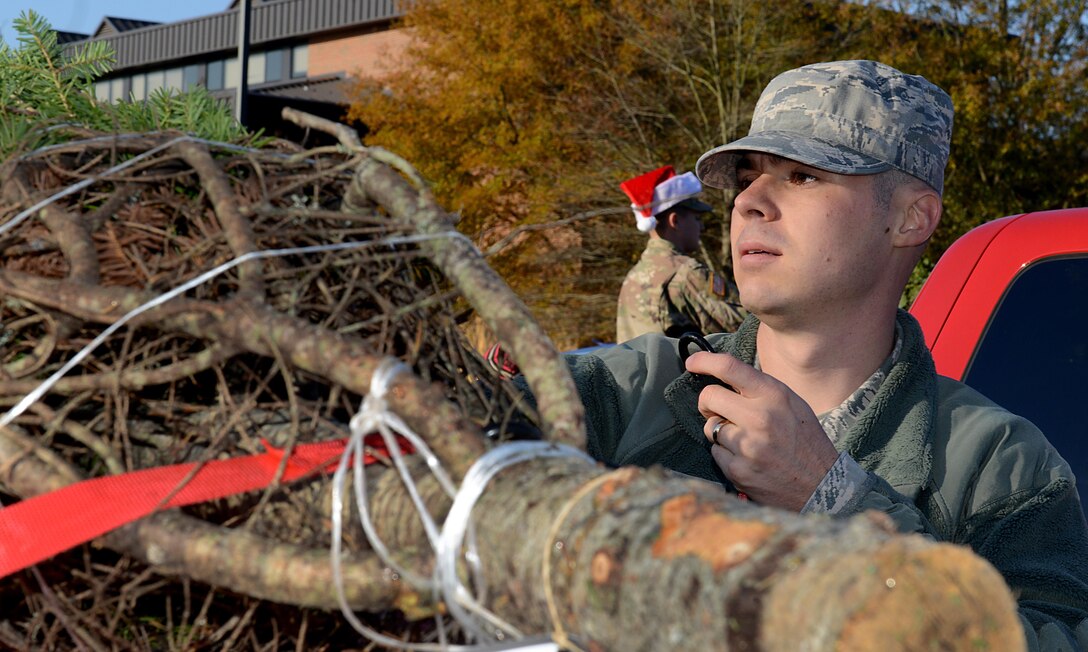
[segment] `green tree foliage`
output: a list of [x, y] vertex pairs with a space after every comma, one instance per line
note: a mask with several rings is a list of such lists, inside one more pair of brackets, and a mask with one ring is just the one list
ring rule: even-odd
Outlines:
[[[1071, 0], [912, 2], [749, 2], [738, 0], [569, 0], [528, 4], [512, 0], [421, 0], [412, 4], [405, 22], [416, 38], [400, 75], [364, 83], [350, 113], [371, 128], [368, 140], [407, 155], [433, 181], [440, 200], [463, 215], [462, 230], [486, 247], [518, 228], [552, 222], [564, 224], [562, 229], [532, 231], [496, 259], [496, 266], [529, 301], [562, 346], [585, 344], [592, 338], [613, 339], [614, 300], [623, 276], [644, 245], [617, 185], [622, 179], [666, 163], [688, 170], [705, 150], [744, 134], [759, 90], [777, 73], [813, 61], [869, 57], [929, 78], [951, 92], [957, 111], [952, 157], [947, 174], [945, 218], [915, 279], [915, 289], [943, 250], [967, 229], [989, 219], [1022, 211], [1088, 203], [1085, 171], [1085, 2]], [[710, 264], [728, 269], [729, 194], [722, 194], [709, 238]], [[611, 216], [568, 224], [570, 217], [609, 207], [619, 209]]]
[[[978, 0], [942, 2], [877, 2], [865, 12], [844, 13], [836, 28], [844, 35], [841, 57], [876, 58], [906, 71], [924, 75], [950, 92], [956, 111], [951, 157], [946, 174], [944, 218], [908, 289], [905, 304], [914, 296], [938, 257], [956, 238], [975, 226], [995, 218], [1028, 211], [1088, 205], [1088, 149], [1083, 145], [1088, 127], [1088, 78], [1085, 25], [1088, 2], [1064, 0], [1021, 2]], [[860, 38], [845, 37], [849, 33], [861, 34]]]
[[949, 191], [945, 201], [950, 218], [938, 244], [941, 250], [966, 229], [993, 218], [1026, 211], [1088, 204], [1088, 150], [1084, 145], [1088, 131], [1088, 42], [1085, 31], [1085, 1], [1038, 0], [1031, 2], [943, 3], [931, 5], [929, 14], [942, 25], [958, 25], [934, 31], [931, 59], [936, 79], [951, 91], [957, 111]]
[[0, 40], [0, 156], [69, 138], [71, 133], [57, 127], [68, 125], [93, 130], [135, 132], [175, 129], [219, 140], [238, 140], [247, 137], [245, 130], [233, 118], [229, 108], [213, 98], [202, 88], [181, 94], [159, 89], [145, 102], [102, 103], [96, 100], [93, 90], [93, 80], [111, 71], [115, 55], [106, 42], [92, 41], [75, 48], [69, 53], [58, 43], [56, 34], [43, 17], [29, 9], [13, 22], [18, 35], [16, 48]]
[[55, 33], [44, 18], [31, 10], [21, 14], [13, 23], [18, 35], [19, 48], [13, 48], [0, 40], [0, 151], [7, 154], [42, 122], [54, 124], [61, 121], [76, 121], [80, 116], [93, 114], [95, 106], [94, 94], [87, 92], [96, 77], [109, 71], [114, 56], [107, 44], [99, 42], [86, 45], [69, 58], [64, 58]]

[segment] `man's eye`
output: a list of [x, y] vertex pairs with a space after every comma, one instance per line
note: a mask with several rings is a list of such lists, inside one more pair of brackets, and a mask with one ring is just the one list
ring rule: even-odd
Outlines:
[[752, 182], [752, 178], [749, 176], [738, 176], [737, 181], [737, 186], [738, 190], [743, 190], [750, 186]]
[[790, 177], [790, 182], [799, 185], [812, 182], [817, 181], [817, 177], [806, 172], [797, 171], [792, 173]]

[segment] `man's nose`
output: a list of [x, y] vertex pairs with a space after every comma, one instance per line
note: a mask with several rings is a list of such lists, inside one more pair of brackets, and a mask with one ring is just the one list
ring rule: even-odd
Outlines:
[[736, 216], [756, 219], [771, 218], [775, 215], [775, 207], [772, 195], [772, 176], [767, 174], [760, 174], [748, 182], [748, 185], [737, 194], [734, 199], [734, 212]]

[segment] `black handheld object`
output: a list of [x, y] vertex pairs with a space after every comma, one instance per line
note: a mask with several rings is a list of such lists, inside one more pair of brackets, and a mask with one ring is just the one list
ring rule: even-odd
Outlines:
[[682, 365], [686, 365], [686, 361], [692, 353], [691, 347], [694, 346], [700, 350], [709, 352], [712, 351], [711, 347], [704, 337], [696, 332], [687, 332], [679, 337], [678, 347]]
[[[686, 361], [694, 352], [692, 347], [702, 351], [713, 352], [712, 347], [703, 336], [696, 332], [687, 332], [680, 336], [678, 343], [679, 354], [681, 361], [681, 366], [686, 368]], [[706, 384], [717, 384], [725, 387], [735, 392], [731, 386], [715, 378], [699, 374], [695, 374], [699, 377], [706, 380]]]

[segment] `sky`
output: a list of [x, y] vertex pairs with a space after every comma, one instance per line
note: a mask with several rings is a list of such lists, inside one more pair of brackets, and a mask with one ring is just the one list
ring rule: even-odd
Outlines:
[[0, 35], [8, 45], [14, 45], [17, 40], [12, 21], [27, 9], [32, 9], [46, 18], [55, 29], [62, 31], [92, 33], [106, 15], [118, 17], [159, 22], [171, 22], [224, 11], [230, 6], [230, 0], [0, 0]]

